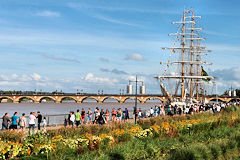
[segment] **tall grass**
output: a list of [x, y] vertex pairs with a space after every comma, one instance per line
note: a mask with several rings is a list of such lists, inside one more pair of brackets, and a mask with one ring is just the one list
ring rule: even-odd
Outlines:
[[[57, 159], [69, 160], [74, 159], [95, 160], [137, 160], [135, 159], [144, 160], [151, 159], [155, 160], [157, 159], [182, 160], [208, 159], [217, 160], [240, 158], [240, 109], [234, 106], [223, 110], [220, 114], [205, 113], [183, 116], [167, 117], [158, 117], [147, 119], [138, 120], [138, 127], [145, 129], [149, 128], [154, 125], [162, 126], [164, 122], [175, 125], [182, 121], [193, 120], [199, 120], [197, 124], [193, 123], [190, 127], [182, 127], [170, 128], [167, 133], [161, 129], [158, 131], [153, 131], [153, 135], [145, 138], [135, 138], [127, 132], [119, 135], [113, 135], [115, 142], [110, 144], [107, 139], [100, 142], [91, 147], [83, 146], [80, 145], [75, 149], [70, 148], [61, 144], [57, 145], [56, 151], [48, 154], [50, 155], [41, 155], [28, 158], [46, 159], [46, 158], [54, 160]], [[110, 134], [117, 129], [127, 130], [136, 125], [132, 123], [123, 123], [121, 124], [115, 124], [111, 126], [98, 126], [94, 125], [86, 126], [82, 126], [78, 128], [60, 128], [62, 129], [48, 131], [46, 135], [49, 138], [60, 135], [66, 138], [84, 137], [87, 134], [98, 136], [102, 134]], [[0, 134], [0, 137], [7, 140], [10, 139], [14, 141], [17, 141], [22, 138], [14, 138], [14, 134], [8, 137], [6, 134]], [[27, 159], [25, 156], [23, 159]]]

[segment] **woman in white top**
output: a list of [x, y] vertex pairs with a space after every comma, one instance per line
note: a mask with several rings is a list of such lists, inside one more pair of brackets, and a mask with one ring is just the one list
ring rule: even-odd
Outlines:
[[31, 128], [33, 133], [34, 132], [35, 124], [36, 117], [35, 116], [32, 111], [31, 113], [30, 111], [29, 122], [29, 130], [31, 133]]
[[75, 116], [74, 112], [71, 112], [70, 115], [70, 122], [72, 123], [70, 123], [72, 126], [73, 127], [75, 120]]
[[46, 132], [46, 128], [47, 124], [46, 117], [44, 117], [43, 120], [43, 126], [44, 132]]

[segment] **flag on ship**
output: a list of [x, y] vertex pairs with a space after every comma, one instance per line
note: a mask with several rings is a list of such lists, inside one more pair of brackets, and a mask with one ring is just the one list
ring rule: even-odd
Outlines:
[[[208, 76], [207, 72], [203, 69], [203, 68], [202, 66], [201, 76]], [[210, 80], [210, 78], [204, 78], [202, 79], [206, 82], [209, 82]]]

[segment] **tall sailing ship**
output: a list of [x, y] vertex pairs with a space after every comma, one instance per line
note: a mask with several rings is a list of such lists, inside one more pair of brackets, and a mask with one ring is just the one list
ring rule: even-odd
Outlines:
[[189, 103], [197, 103], [203, 100], [201, 97], [204, 95], [204, 87], [208, 82], [213, 80], [216, 77], [209, 76], [203, 68], [204, 65], [211, 65], [212, 63], [202, 61], [202, 56], [204, 56], [211, 52], [210, 50], [206, 50], [206, 47], [201, 45], [201, 41], [206, 40], [200, 36], [200, 32], [204, 29], [198, 27], [198, 22], [201, 17], [194, 15], [194, 10], [184, 10], [182, 20], [177, 22], [171, 22], [178, 25], [178, 29], [177, 33], [168, 34], [175, 37], [173, 47], [167, 48], [161, 48], [164, 50], [171, 50], [170, 56], [167, 62], [160, 62], [160, 64], [165, 64], [166, 66], [162, 75], [154, 77], [159, 80], [161, 89], [164, 95], [166, 95], [170, 103], [174, 104], [177, 101], [184, 104]]

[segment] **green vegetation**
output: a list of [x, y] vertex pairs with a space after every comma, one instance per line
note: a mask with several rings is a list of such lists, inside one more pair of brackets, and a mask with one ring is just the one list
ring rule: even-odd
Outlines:
[[[46, 133], [39, 133], [29, 136], [22, 134], [16, 134], [13, 132], [4, 132], [0, 133], [1, 142], [0, 149], [5, 158], [29, 159], [76, 159], [107, 160], [131, 160], [140, 159], [138, 160], [153, 159], [185, 160], [198, 159], [240, 159], [240, 110], [237, 106], [232, 106], [217, 114], [205, 113], [185, 116], [167, 117], [159, 117], [140, 120], [137, 125], [129, 123], [116, 124], [112, 126], [82, 126], [79, 128], [63, 128], [56, 130], [51, 130]], [[11, 141], [6, 148], [1, 150], [5, 143]], [[13, 148], [17, 148], [21, 151], [18, 152]], [[20, 145], [19, 142], [26, 142]]]

